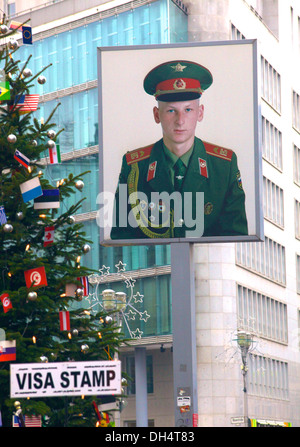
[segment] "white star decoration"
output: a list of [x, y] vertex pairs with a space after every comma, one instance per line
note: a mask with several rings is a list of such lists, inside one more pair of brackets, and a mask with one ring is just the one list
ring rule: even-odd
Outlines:
[[122, 271], [125, 271], [126, 263], [125, 265], [122, 261], [118, 261], [120, 262], [114, 266], [118, 269], [118, 273]]
[[135, 318], [136, 312], [134, 312], [130, 309], [128, 313], [124, 313], [124, 314], [127, 318], [129, 320], [135, 320]]
[[125, 281], [126, 287], [128, 288], [132, 288], [134, 287], [134, 283], [137, 281], [131, 278], [127, 278]]
[[148, 318], [150, 318], [150, 315], [146, 312], [148, 311], [143, 311], [145, 312], [140, 313], [140, 319], [146, 322], [147, 322]]
[[104, 264], [100, 270], [99, 268], [99, 272], [104, 276], [109, 275], [109, 273], [110, 267], [106, 267]]
[[137, 292], [134, 296], [133, 294], [133, 299], [135, 303], [139, 303], [138, 302], [142, 303], [143, 301], [144, 295], [140, 294], [140, 292]]
[[123, 321], [128, 330], [131, 338], [138, 339], [142, 337], [143, 333], [139, 328], [133, 331], [131, 330], [128, 322], [133, 320], [138, 321], [138, 319], [146, 323], [150, 316], [145, 309], [142, 313], [134, 306], [139, 303], [143, 303], [144, 295], [139, 292], [139, 291], [134, 294], [134, 288], [136, 280], [129, 277], [127, 273], [124, 273], [126, 269], [126, 264], [120, 261], [115, 265], [118, 273], [110, 273], [110, 268], [104, 265], [99, 269], [100, 275], [96, 274], [92, 274], [88, 278], [90, 286], [90, 292], [87, 300], [89, 303], [89, 311], [97, 313], [98, 311], [103, 309], [102, 295], [98, 288], [102, 284], [101, 291], [104, 284], [110, 284], [110, 274], [114, 282], [117, 274], [125, 283], [127, 289], [126, 294], [127, 295], [125, 308], [120, 310], [119, 313], [113, 315], [114, 319], [118, 315], [118, 321]]
[[143, 333], [143, 332], [138, 329], [140, 328], [135, 329], [137, 330], [131, 332], [131, 333], [134, 337], [132, 338], [139, 339], [140, 339]]

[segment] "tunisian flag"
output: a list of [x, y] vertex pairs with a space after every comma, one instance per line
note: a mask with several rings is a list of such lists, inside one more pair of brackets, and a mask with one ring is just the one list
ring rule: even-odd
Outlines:
[[31, 286], [38, 287], [43, 286], [47, 286], [47, 280], [46, 276], [45, 267], [41, 266], [43, 267], [39, 267], [32, 269], [28, 270], [24, 272], [25, 277], [26, 285], [29, 289]]
[[9, 311], [9, 310], [13, 308], [13, 307], [9, 298], [9, 294], [7, 293], [3, 293], [0, 297], [0, 299], [3, 305], [3, 309], [5, 313]]

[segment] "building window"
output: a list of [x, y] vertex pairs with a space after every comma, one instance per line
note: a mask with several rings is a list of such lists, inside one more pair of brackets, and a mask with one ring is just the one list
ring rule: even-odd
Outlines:
[[283, 166], [282, 159], [282, 133], [272, 124], [264, 117], [262, 117], [262, 141], [263, 157], [275, 167], [282, 171]]
[[275, 399], [286, 400], [289, 398], [288, 387], [288, 363], [274, 359], [256, 355], [250, 353], [249, 358], [249, 370], [248, 374], [249, 384], [248, 382], [249, 390], [249, 394]]
[[249, 330], [260, 336], [269, 338], [278, 342], [287, 343], [288, 339], [287, 330], [287, 305], [277, 300], [258, 292], [240, 285], [237, 286], [238, 298], [238, 324], [240, 329]]
[[231, 40], [240, 40], [245, 39], [245, 37], [232, 23], [231, 25]]
[[298, 346], [298, 351], [300, 351], [300, 309], [298, 309], [298, 333], [297, 336], [298, 334], [297, 338]]
[[300, 132], [300, 96], [294, 90], [293, 92], [293, 96], [292, 101], [293, 105], [292, 122], [293, 126], [296, 130]]
[[300, 186], [300, 150], [295, 144], [294, 147], [294, 182]]
[[300, 255], [297, 254], [296, 257], [296, 290], [299, 295], [300, 293]]
[[297, 22], [297, 31], [298, 33], [297, 32], [298, 42], [298, 51], [300, 54], [300, 17], [298, 17]]
[[293, 7], [290, 7], [290, 11], [291, 25], [291, 35], [292, 47], [294, 43], [294, 12]]
[[[123, 426], [126, 427], [131, 428], [136, 427], [136, 420], [126, 420], [123, 422]], [[148, 419], [148, 427], [153, 427], [155, 426], [154, 419]]]
[[281, 285], [286, 285], [286, 270], [285, 251], [285, 247], [267, 237], [263, 243], [257, 243], [245, 242], [236, 244], [236, 262], [237, 264], [261, 275]]
[[264, 192], [263, 197], [264, 213], [264, 217], [283, 228], [284, 226], [284, 202], [283, 200], [284, 194], [283, 190], [271, 181], [265, 177], [263, 177], [263, 182]]
[[[77, 214], [82, 213], [87, 213], [97, 210], [97, 202], [96, 200], [99, 189], [98, 185], [99, 179], [99, 160], [98, 153], [83, 157], [75, 158], [59, 164], [49, 164], [44, 171], [47, 179], [55, 184], [63, 178], [67, 178], [71, 175], [78, 176], [85, 172], [88, 174], [82, 176], [85, 186], [85, 200], [83, 200], [80, 207], [76, 212]], [[61, 206], [57, 211], [57, 216], [63, 214], [68, 208], [82, 200], [82, 192], [77, 190], [72, 197], [65, 197]]]
[[153, 245], [141, 246], [136, 246], [128, 247], [124, 246], [116, 247], [106, 247], [100, 246], [99, 248], [101, 255], [101, 265], [110, 266], [110, 273], [117, 272], [116, 264], [121, 260], [126, 264], [126, 271], [130, 271], [135, 270], [148, 268], [153, 266], [157, 267], [171, 264], [171, 255], [170, 246], [166, 245]]
[[[138, 337], [146, 337], [164, 335], [168, 335], [172, 333], [171, 296], [171, 276], [168, 274], [154, 276], [152, 271], [151, 276], [147, 277], [134, 279], [133, 271], [123, 279], [118, 275], [111, 275], [106, 276], [107, 282], [99, 284], [97, 288], [97, 296], [100, 299], [93, 301], [93, 311], [100, 310], [99, 301], [101, 301], [101, 294], [104, 289], [110, 288], [118, 292], [122, 292], [126, 293], [130, 302], [123, 314], [123, 321], [122, 332], [126, 339]], [[94, 249], [84, 256], [85, 263], [90, 267], [96, 264], [97, 260], [97, 248]], [[91, 307], [91, 299], [89, 296], [85, 301], [72, 303], [73, 308]], [[88, 238], [94, 228], [92, 224], [86, 221], [84, 228]], [[128, 287], [128, 280], [134, 281], [133, 288], [133, 297]], [[96, 291], [94, 287], [90, 285], [90, 296]], [[109, 265], [101, 263], [101, 257], [98, 265], [109, 267]], [[89, 221], [94, 224], [94, 221]], [[96, 243], [92, 244], [97, 246]]]
[[298, 239], [300, 239], [300, 202], [295, 199], [295, 237]]
[[10, 18], [15, 16], [16, 12], [16, 3], [14, 2], [10, 2], [9, 4], [8, 2], [7, 9], [7, 14], [9, 18], [10, 16]]
[[[135, 395], [136, 391], [135, 380], [135, 357], [133, 356], [127, 356], [125, 359], [125, 366], [126, 370], [125, 371], [126, 373], [129, 377], [127, 389], [127, 394], [130, 395]], [[153, 393], [154, 388], [153, 379], [153, 363], [152, 356], [147, 354], [146, 359], [147, 381], [147, 393]]]
[[[107, 9], [91, 22], [89, 17], [70, 23], [70, 28], [66, 31], [61, 27], [53, 28], [35, 35], [34, 49], [27, 45], [20, 46], [18, 56], [23, 64], [32, 53], [30, 68], [35, 74], [51, 62], [53, 66], [46, 71], [47, 83], [42, 86], [36, 85], [36, 93], [43, 94], [65, 89], [97, 79], [97, 47], [163, 44], [187, 41], [187, 15], [178, 7], [168, 0], [155, 1], [137, 0], [128, 2], [128, 10], [124, 10], [124, 5], [120, 5], [120, 11], [116, 8]], [[50, 32], [54, 34], [49, 36]]]
[[261, 57], [261, 63], [262, 85], [262, 96], [276, 111], [280, 113], [281, 109], [281, 77], [279, 73], [272, 67], [264, 57]]

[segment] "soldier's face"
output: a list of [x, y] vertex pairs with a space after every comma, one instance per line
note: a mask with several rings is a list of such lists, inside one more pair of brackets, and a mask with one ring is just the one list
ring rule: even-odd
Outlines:
[[204, 107], [200, 104], [198, 99], [195, 100], [175, 102], [158, 102], [158, 107], [154, 107], [153, 111], [155, 122], [161, 124], [162, 128], [164, 141], [167, 147], [171, 150], [174, 145], [187, 145], [187, 150], [192, 146], [194, 139], [196, 126], [198, 122], [202, 121], [204, 113]]

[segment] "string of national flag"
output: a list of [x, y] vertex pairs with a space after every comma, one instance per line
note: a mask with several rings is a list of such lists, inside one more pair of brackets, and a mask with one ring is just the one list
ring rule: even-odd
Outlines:
[[[48, 283], [44, 265], [36, 268], [31, 269], [24, 271], [25, 282], [27, 288], [46, 287]], [[0, 341], [0, 362], [11, 361], [16, 360], [16, 341]], [[61, 310], [59, 313], [59, 323], [61, 331], [71, 331], [70, 312], [66, 310]], [[1, 301], [4, 313], [6, 313], [13, 309], [13, 305], [8, 292], [5, 292], [0, 295], [0, 301]], [[89, 292], [88, 276], [78, 277], [75, 279], [81, 283], [83, 290], [83, 296], [88, 296]], [[66, 284], [66, 292], [75, 296], [75, 291], [78, 286], [75, 284]]]
[[[35, 210], [58, 208], [60, 207], [60, 197], [59, 188], [43, 189], [38, 175], [20, 184], [20, 190], [24, 203], [33, 200]], [[19, 114], [26, 114], [37, 110], [39, 102], [39, 94], [22, 94], [16, 96], [13, 103], [8, 103], [9, 110], [13, 112], [18, 109]], [[26, 287], [29, 288], [46, 287], [48, 285], [45, 267], [41, 266], [24, 272]], [[0, 362], [16, 360], [16, 341], [0, 341]], [[32, 30], [30, 26], [25, 25], [11, 20], [10, 29], [22, 32], [23, 44], [32, 44]], [[60, 145], [56, 143], [49, 148], [49, 160], [50, 164], [56, 164], [61, 163]], [[51, 246], [54, 242], [55, 225], [45, 226], [43, 246], [46, 247]], [[61, 310], [59, 314], [60, 331], [70, 330], [70, 312], [66, 310]], [[24, 154], [20, 150], [16, 149], [14, 153], [14, 159], [29, 171], [30, 169], [31, 160]], [[0, 101], [10, 101], [11, 98], [9, 81], [0, 81]], [[5, 292], [0, 295], [0, 300], [5, 314], [14, 308], [8, 292]], [[88, 296], [89, 292], [89, 285], [87, 277], [77, 277], [76, 280], [80, 282], [83, 290], [83, 296]], [[0, 225], [4, 225], [8, 222], [4, 206], [0, 204]], [[72, 284], [72, 293], [79, 286]], [[66, 292], [69, 285], [67, 283]]]

